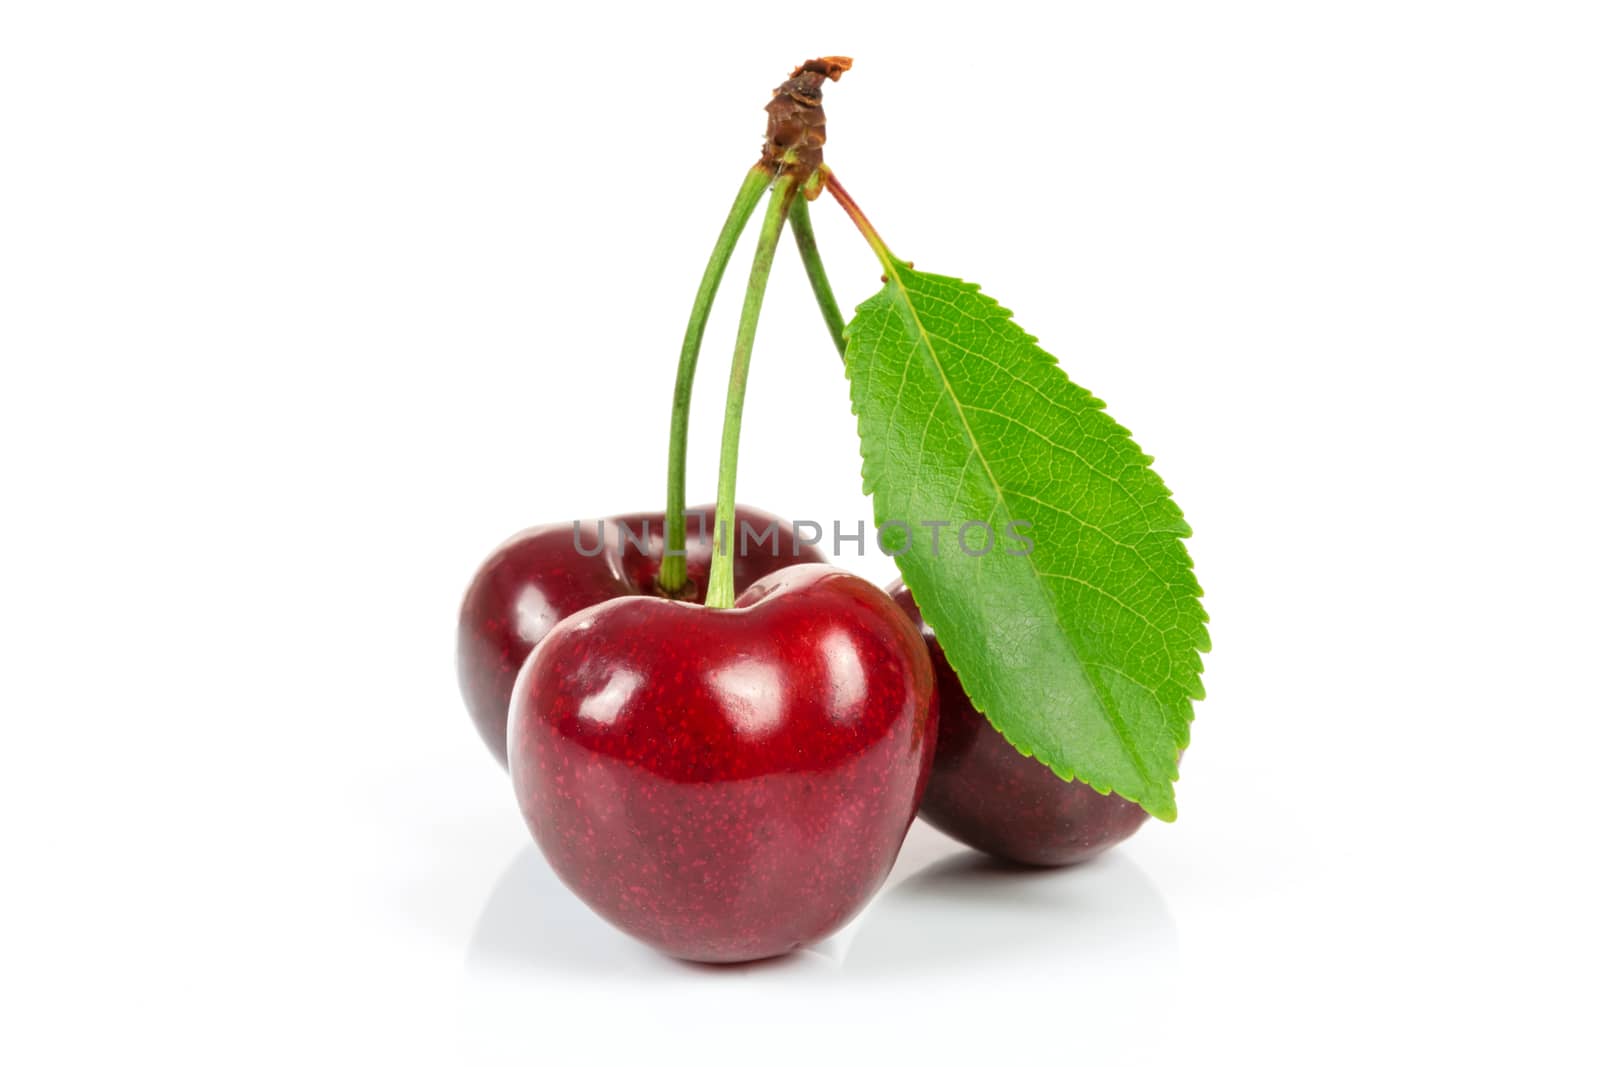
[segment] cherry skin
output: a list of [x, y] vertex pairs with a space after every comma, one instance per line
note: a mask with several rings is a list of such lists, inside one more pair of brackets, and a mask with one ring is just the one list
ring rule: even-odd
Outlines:
[[[466, 705], [480, 735], [503, 766], [507, 761], [506, 733], [510, 695], [518, 672], [538, 643], [562, 620], [585, 608], [620, 596], [662, 595], [655, 585], [664, 550], [664, 517], [658, 511], [583, 521], [576, 532], [572, 523], [554, 523], [527, 529], [499, 546], [477, 571], [463, 599], [458, 626], [458, 680]], [[791, 523], [755, 508], [737, 508], [736, 533], [747, 522], [750, 534], [734, 564], [734, 590], [741, 591], [760, 578], [794, 563], [827, 561], [813, 544], [799, 542]], [[688, 510], [685, 561], [689, 582], [676, 598], [703, 602], [711, 558], [714, 506]], [[758, 544], [770, 526], [776, 534]]]
[[558, 876], [593, 910], [619, 928], [670, 955], [703, 962], [747, 961], [778, 955], [834, 933], [862, 908], [888, 875], [915, 814], [930, 769], [937, 726], [933, 667], [919, 633], [880, 588], [835, 567], [802, 564], [761, 579], [725, 610], [649, 597], [611, 600], [573, 616], [551, 631], [521, 670], [512, 700], [510, 774], [526, 823]]
[[927, 822], [964, 844], [1008, 861], [1035, 866], [1060, 866], [1084, 861], [1130, 837], [1149, 817], [1142, 808], [1117, 796], [1102, 795], [1081, 781], [1064, 781], [1040, 761], [1018, 752], [972, 703], [905, 585], [897, 579], [888, 589], [893, 599], [920, 631], [930, 652], [938, 682], [940, 713], [935, 763], [919, 814]]

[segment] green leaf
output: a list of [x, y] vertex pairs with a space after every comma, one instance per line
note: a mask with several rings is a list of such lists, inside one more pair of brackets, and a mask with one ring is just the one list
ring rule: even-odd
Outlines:
[[[1041, 760], [1064, 778], [1082, 780], [1101, 792], [1114, 791], [1162, 819], [1174, 819], [1178, 755], [1188, 744], [1193, 701], [1202, 697], [1200, 652], [1210, 650], [1199, 589], [1183, 540], [1191, 531], [1147, 457], [1090, 393], [1075, 384], [1003, 308], [968, 282], [920, 272], [894, 259], [883, 290], [861, 305], [848, 329], [847, 367], [862, 446], [863, 477], [887, 551], [899, 537], [909, 545], [895, 561], [974, 704], [1020, 751]], [[996, 535], [986, 553], [982, 527], [969, 526], [964, 543], [956, 536], [965, 523], [985, 523]], [[1032, 540], [1031, 553], [1008, 530]]]

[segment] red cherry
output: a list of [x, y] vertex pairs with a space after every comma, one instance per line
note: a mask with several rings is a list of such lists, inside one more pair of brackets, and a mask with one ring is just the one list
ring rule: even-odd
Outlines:
[[858, 912], [885, 879], [903, 842], [930, 771], [936, 723], [933, 667], [917, 631], [880, 589], [835, 567], [803, 564], [756, 582], [726, 611], [656, 598], [614, 599], [574, 615], [549, 633], [519, 674], [512, 700], [510, 777], [532, 834], [559, 877], [597, 913], [624, 931], [671, 955], [711, 963], [767, 958], [828, 936]]
[[[655, 582], [664, 549], [664, 519], [662, 513], [640, 513], [582, 522], [576, 532], [572, 523], [554, 523], [525, 530], [498, 547], [477, 571], [464, 597], [458, 624], [458, 679], [466, 705], [481, 736], [503, 766], [507, 761], [506, 734], [509, 699], [518, 671], [539, 642], [562, 620], [585, 608], [622, 596], [661, 596]], [[735, 535], [745, 522], [751, 532], [734, 564], [734, 586], [739, 592], [767, 574], [796, 563], [827, 561], [815, 545], [799, 543], [791, 523], [755, 508], [737, 508]], [[687, 511], [686, 566], [690, 583], [676, 598], [703, 602], [712, 549], [714, 506], [705, 506]], [[776, 538], [756, 543], [771, 526]], [[648, 528], [648, 548], [639, 548]]]
[[1058, 866], [1081, 862], [1129, 838], [1149, 817], [1142, 808], [1115, 795], [1102, 795], [1081, 781], [1064, 781], [1042, 762], [1018, 752], [973, 705], [905, 585], [897, 579], [888, 589], [895, 602], [920, 630], [935, 666], [940, 703], [939, 732], [934, 767], [919, 813], [925, 821], [969, 846], [1013, 862], [1041, 866]]

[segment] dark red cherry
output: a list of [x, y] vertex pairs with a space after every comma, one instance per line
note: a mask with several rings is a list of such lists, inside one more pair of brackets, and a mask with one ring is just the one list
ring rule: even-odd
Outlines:
[[521, 671], [512, 700], [510, 777], [532, 834], [559, 877], [596, 912], [624, 931], [671, 955], [698, 961], [729, 962], [771, 957], [830, 935], [858, 912], [885, 879], [904, 840], [929, 773], [936, 727], [933, 667], [918, 632], [882, 590], [837, 568], [805, 564], [762, 578], [725, 611], [657, 598], [621, 598], [581, 611], [550, 631]]
[[[506, 732], [509, 700], [515, 676], [535, 646], [564, 618], [593, 605], [622, 596], [661, 595], [655, 585], [664, 547], [664, 521], [662, 513], [640, 513], [597, 520], [548, 524], [523, 531], [497, 548], [479, 568], [463, 598], [458, 627], [458, 679], [466, 705], [482, 738], [503, 765], [507, 761]], [[790, 522], [754, 508], [739, 507], [735, 518], [750, 532], [734, 562], [734, 589], [741, 591], [766, 574], [797, 563], [827, 561], [814, 544], [801, 544]], [[713, 543], [714, 507], [708, 505], [688, 511], [686, 562], [689, 584], [677, 598], [703, 602]], [[770, 528], [773, 537], [761, 540]]]
[[1081, 781], [1064, 781], [1042, 763], [1017, 751], [973, 705], [905, 585], [897, 579], [888, 591], [922, 633], [935, 667], [940, 703], [939, 732], [934, 767], [919, 813], [925, 821], [969, 846], [1013, 862], [1043, 866], [1067, 865], [1087, 859], [1130, 837], [1149, 817], [1142, 808], [1115, 795], [1102, 795]]

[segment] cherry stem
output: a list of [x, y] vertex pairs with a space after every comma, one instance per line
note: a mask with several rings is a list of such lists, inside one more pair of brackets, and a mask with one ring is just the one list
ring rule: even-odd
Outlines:
[[855, 224], [874, 252], [887, 274], [898, 279], [898, 269], [900, 265], [854, 199], [849, 195], [830, 168], [823, 166], [821, 170], [825, 187]]
[[845, 356], [846, 344], [844, 333], [845, 323], [831, 288], [818, 248], [807, 201], [802, 195], [795, 200], [789, 216], [791, 228], [819, 308], [827, 326], [831, 338], [841, 357]]
[[740, 188], [705, 267], [682, 344], [673, 399], [668, 460], [667, 506], [665, 520], [665, 550], [657, 580], [658, 589], [669, 595], [677, 593], [687, 584], [686, 558], [686, 502], [685, 479], [688, 427], [692, 394], [698, 358], [712, 305], [738, 240], [772, 179], [772, 171], [761, 165], [752, 168]]
[[742, 413], [758, 321], [779, 238], [798, 191], [793, 177], [781, 175], [774, 184], [769, 205], [759, 234], [737, 332], [724, 416], [716, 508], [715, 547], [712, 558], [705, 604], [711, 608], [731, 608], [734, 602], [732, 541], [736, 538], [735, 501], [737, 465]]

